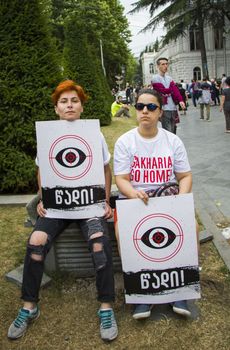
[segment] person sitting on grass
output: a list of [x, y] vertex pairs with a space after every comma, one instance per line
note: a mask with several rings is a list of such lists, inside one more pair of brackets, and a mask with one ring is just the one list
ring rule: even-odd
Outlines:
[[[164, 191], [164, 195], [191, 193], [192, 187], [192, 176], [189, 163], [184, 145], [178, 136], [171, 132], [162, 128], [158, 128], [158, 121], [162, 114], [162, 97], [157, 91], [150, 89], [141, 89], [138, 95], [135, 107], [136, 109], [138, 127], [131, 130], [120, 136], [115, 144], [114, 155], [114, 172], [116, 184], [118, 188], [120, 198], [134, 199], [139, 198], [147, 205], [149, 197], [154, 197], [154, 193], [160, 189], [167, 188], [169, 184], [173, 184], [168, 192]], [[171, 158], [171, 164], [168, 170], [170, 173], [168, 181], [164, 182], [160, 179], [154, 181], [150, 179], [147, 181], [143, 181], [144, 177], [144, 173], [150, 169], [148, 164], [144, 165], [140, 162], [138, 166], [134, 159], [156, 159]], [[150, 317], [152, 306], [151, 304], [137, 304], [134, 309], [133, 318], [138, 320]], [[174, 312], [183, 316], [190, 316], [191, 312], [188, 308], [186, 300], [172, 302], [172, 307]], [[119, 248], [119, 237], [117, 217], [115, 210], [114, 214], [115, 230]], [[198, 225], [196, 222], [197, 239], [199, 245], [198, 232]], [[161, 172], [158, 168], [153, 165], [153, 170]], [[135, 171], [138, 171], [139, 176], [135, 179]], [[130, 212], [126, 215], [132, 215]]]
[[117, 99], [112, 103], [111, 108], [111, 113], [113, 117], [122, 117], [123, 115], [128, 118], [130, 118], [129, 110], [129, 106], [127, 104], [123, 104], [122, 101], [122, 95], [121, 97], [118, 93]]
[[[16, 339], [20, 337], [26, 332], [28, 324], [39, 317], [40, 313], [38, 305], [39, 297], [39, 293], [44, 267], [44, 260], [55, 238], [73, 221], [77, 221], [88, 244], [92, 257], [96, 273], [96, 284], [98, 295], [98, 300], [101, 304], [98, 313], [100, 320], [100, 333], [103, 340], [110, 341], [116, 338], [118, 334], [117, 326], [111, 304], [115, 300], [114, 281], [111, 244], [106, 233], [106, 222], [105, 220], [112, 217], [112, 210], [109, 204], [111, 183], [111, 172], [109, 164], [110, 156], [106, 142], [101, 133], [101, 151], [103, 155], [105, 182], [106, 200], [104, 217], [90, 217], [86, 219], [76, 220], [49, 218], [46, 217], [46, 210], [44, 209], [42, 200], [38, 203], [37, 208], [38, 217], [33, 231], [28, 239], [27, 248], [24, 264], [22, 288], [22, 297], [24, 304], [17, 316], [10, 326], [8, 332], [8, 338], [12, 339]], [[83, 105], [87, 98], [83, 88], [71, 80], [67, 80], [60, 83], [56, 88], [52, 95], [55, 111], [59, 118], [70, 123], [80, 118], [83, 111]], [[39, 168], [38, 169], [38, 184], [41, 196], [41, 188]], [[37, 158], [36, 162], [39, 167]]]

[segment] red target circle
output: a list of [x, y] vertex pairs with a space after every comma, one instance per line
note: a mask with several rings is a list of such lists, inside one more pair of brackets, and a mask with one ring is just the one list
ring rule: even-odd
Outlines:
[[[66, 180], [74, 180], [79, 179], [85, 176], [89, 171], [92, 165], [93, 159], [92, 151], [90, 145], [81, 137], [77, 135], [66, 135], [60, 137], [54, 141], [50, 148], [49, 155], [49, 162], [52, 168], [56, 175]], [[74, 150], [76, 147], [84, 151], [85, 156], [85, 163], [78, 167], [69, 168], [67, 167], [62, 167], [56, 160], [56, 156], [60, 150], [66, 148], [67, 143], [70, 149], [64, 152], [64, 157], [63, 161], [72, 165], [77, 161], [77, 156]]]
[[[166, 214], [159, 213], [157, 214], [151, 214], [143, 218], [136, 226], [134, 230], [133, 237], [133, 241], [135, 248], [140, 255], [147, 260], [154, 262], [163, 262], [167, 261], [171, 259], [176, 255], [177, 255], [181, 248], [183, 243], [184, 237], [183, 231], [181, 226], [179, 222], [174, 218]], [[159, 220], [164, 222], [165, 227], [170, 227], [175, 233], [176, 238], [173, 244], [161, 249], [157, 251], [155, 249], [147, 247], [146, 246], [141, 239], [147, 229], [153, 228], [159, 226]], [[158, 230], [151, 235], [150, 233], [151, 239], [155, 245], [161, 246], [165, 240], [167, 240], [164, 233]]]

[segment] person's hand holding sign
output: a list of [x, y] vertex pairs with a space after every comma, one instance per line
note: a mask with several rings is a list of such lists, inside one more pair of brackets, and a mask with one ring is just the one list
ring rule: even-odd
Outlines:
[[40, 217], [45, 217], [46, 215], [46, 210], [44, 209], [42, 200], [40, 200], [37, 206], [37, 212]]
[[105, 212], [104, 217], [105, 219], [109, 219], [112, 218], [113, 214], [112, 207], [111, 209], [110, 205], [106, 199]]

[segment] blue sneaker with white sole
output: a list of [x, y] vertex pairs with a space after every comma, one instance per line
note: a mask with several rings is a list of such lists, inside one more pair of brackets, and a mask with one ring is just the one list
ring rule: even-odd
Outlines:
[[188, 317], [191, 316], [191, 313], [189, 309], [188, 310], [187, 301], [185, 300], [181, 300], [183, 301], [174, 301], [176, 302], [172, 303], [173, 309], [174, 312], [180, 315]]
[[144, 319], [150, 317], [151, 313], [151, 308], [152, 310], [153, 305], [149, 304], [138, 304], [134, 306], [136, 307], [135, 308], [133, 314], [133, 318], [137, 320], [142, 319]]

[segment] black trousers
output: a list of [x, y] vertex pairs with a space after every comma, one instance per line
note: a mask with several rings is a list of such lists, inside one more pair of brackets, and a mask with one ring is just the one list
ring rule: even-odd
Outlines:
[[[71, 223], [76, 220], [45, 218], [39, 217], [33, 231], [42, 231], [47, 233], [47, 243], [43, 246], [34, 246], [30, 244], [30, 237], [27, 244], [27, 249], [24, 264], [22, 290], [22, 294], [21, 298], [25, 301], [33, 302], [37, 303], [39, 300], [39, 293], [44, 267], [44, 260], [48, 252], [52, 245], [54, 239]], [[106, 259], [105, 266], [101, 269], [96, 271], [96, 284], [98, 295], [97, 299], [101, 302], [112, 302], [115, 298], [112, 253], [111, 244], [108, 235], [108, 231], [107, 224], [103, 218], [96, 218], [91, 220], [85, 219], [75, 221], [80, 225], [81, 231], [88, 243], [89, 249], [93, 258], [93, 239], [89, 240], [91, 235], [98, 232], [104, 232], [101, 241]], [[31, 256], [31, 254], [37, 254], [43, 256], [41, 261], [34, 260]]]

